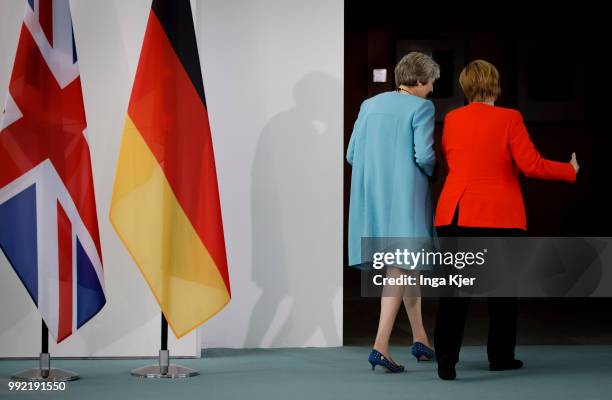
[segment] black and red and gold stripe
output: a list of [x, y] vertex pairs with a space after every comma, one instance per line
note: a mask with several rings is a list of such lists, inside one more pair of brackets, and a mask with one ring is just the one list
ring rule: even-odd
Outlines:
[[231, 297], [214, 155], [192, 15], [189, 0], [153, 0], [129, 106], [119, 160], [111, 209], [111, 221], [149, 284], [175, 334], [180, 337], [218, 312]]

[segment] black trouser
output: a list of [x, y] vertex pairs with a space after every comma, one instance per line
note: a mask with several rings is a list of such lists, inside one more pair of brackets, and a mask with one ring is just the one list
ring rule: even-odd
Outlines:
[[[458, 363], [460, 349], [463, 337], [464, 329], [470, 298], [466, 297], [441, 297], [437, 314], [434, 338], [436, 357], [437, 361]], [[517, 298], [499, 297], [497, 298], [488, 298], [489, 328], [487, 352], [490, 363], [498, 363], [513, 359], [516, 342], [517, 316]], [[437, 227], [439, 237], [495, 237], [522, 236], [526, 233], [519, 229], [495, 228], [484, 228], [462, 227], [456, 225], [456, 213], [452, 225]]]
[[[435, 329], [434, 343], [437, 360], [448, 361], [455, 364], [458, 360], [470, 298], [466, 297], [444, 297], [440, 300]], [[487, 351], [489, 363], [502, 363], [508, 360], [514, 359], [514, 352], [516, 341], [517, 307], [516, 298], [488, 298], [489, 324], [489, 329]]]

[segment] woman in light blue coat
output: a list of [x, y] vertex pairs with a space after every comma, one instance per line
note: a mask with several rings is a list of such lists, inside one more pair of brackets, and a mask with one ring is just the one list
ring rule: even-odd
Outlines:
[[[349, 265], [359, 267], [364, 261], [361, 257], [361, 237], [400, 237], [423, 238], [432, 237], [433, 233], [430, 180], [436, 162], [433, 146], [434, 116], [434, 105], [426, 97], [433, 89], [433, 82], [439, 78], [439, 65], [427, 55], [413, 51], [402, 58], [395, 68], [395, 79], [397, 91], [383, 93], [363, 101], [348, 147], [347, 160], [352, 166], [348, 237]], [[377, 336], [369, 359], [372, 369], [379, 364], [389, 372], [401, 372], [405, 369], [389, 356], [389, 339], [396, 316], [403, 299], [412, 329], [413, 341], [412, 353], [419, 361], [434, 358], [422, 321], [420, 297], [411, 297], [399, 295], [381, 296], [381, 310]], [[397, 273], [396, 268], [387, 267], [387, 275]]]

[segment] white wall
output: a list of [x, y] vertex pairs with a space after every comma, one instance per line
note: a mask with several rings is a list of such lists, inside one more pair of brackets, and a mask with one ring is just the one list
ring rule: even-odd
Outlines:
[[[200, 344], [207, 347], [341, 346], [342, 328], [342, 128], [343, 6], [342, 0], [284, 1], [235, 1], [192, 0], [216, 155], [233, 299], [227, 307], [199, 330], [201, 340], [194, 332], [177, 342], [170, 334], [172, 355], [197, 355]], [[71, 0], [72, 12], [83, 87], [102, 240], [108, 303], [102, 312], [61, 345], [50, 347], [56, 356], [123, 356], [154, 355], [159, 347], [159, 311], [155, 301], [107, 219], [120, 137], [150, 5], [150, 0]], [[39, 352], [39, 315], [4, 257], [0, 254], [0, 356], [32, 356]], [[25, 1], [3, 0], [0, 4], [0, 102], [5, 98]]]
[[233, 296], [231, 303], [223, 312], [201, 328], [203, 347], [240, 347], [337, 346], [342, 344], [342, 182], [343, 136], [342, 132], [343, 38], [343, 0], [290, 0], [229, 1], [201, 0], [197, 6], [198, 34], [205, 86], [215, 144]]

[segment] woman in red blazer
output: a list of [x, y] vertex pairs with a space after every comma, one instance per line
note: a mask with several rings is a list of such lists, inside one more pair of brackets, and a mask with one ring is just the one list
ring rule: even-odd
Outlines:
[[[547, 160], [541, 157], [531, 141], [519, 111], [494, 106], [494, 102], [500, 94], [499, 73], [493, 65], [485, 61], [477, 60], [467, 65], [460, 74], [460, 84], [469, 104], [448, 113], [445, 119], [442, 140], [442, 148], [448, 168], [448, 174], [437, 205], [434, 222], [440, 236], [515, 236], [524, 235], [527, 225], [519, 178], [520, 173], [532, 178], [575, 182], [578, 167], [574, 152], [570, 162], [564, 163]], [[434, 341], [439, 375], [441, 379], [454, 379], [468, 306], [469, 298], [441, 297], [437, 316]], [[491, 370], [503, 370], [521, 368], [522, 362], [513, 358], [516, 339], [516, 298], [489, 298], [489, 338], [487, 350]]]

